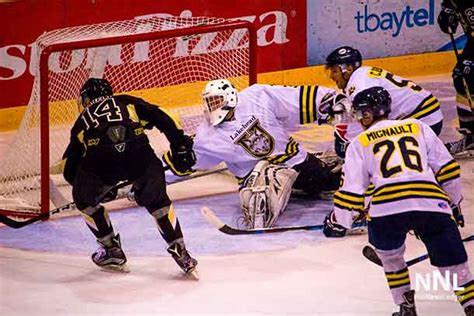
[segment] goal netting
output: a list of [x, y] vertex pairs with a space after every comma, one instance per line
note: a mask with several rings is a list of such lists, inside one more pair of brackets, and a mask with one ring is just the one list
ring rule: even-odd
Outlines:
[[[36, 42], [38, 66], [35, 71], [35, 78], [29, 103], [17, 133], [0, 163], [0, 213], [21, 216], [33, 216], [59, 206], [50, 201], [54, 189], [66, 184], [57, 165], [69, 141], [70, 130], [79, 113], [77, 99], [80, 88], [89, 77], [104, 78], [109, 80], [116, 93], [126, 93], [140, 97], [165, 109], [177, 119], [187, 134], [193, 134], [203, 118], [201, 93], [207, 81], [219, 78], [228, 78], [239, 90], [256, 81], [255, 64], [255, 51], [256, 41], [255, 30], [250, 22], [201, 17], [185, 18], [176, 17], [164, 18], [149, 18], [105, 23], [54, 30], [41, 35]], [[153, 147], [159, 155], [169, 147], [166, 138], [156, 130], [149, 135]]]

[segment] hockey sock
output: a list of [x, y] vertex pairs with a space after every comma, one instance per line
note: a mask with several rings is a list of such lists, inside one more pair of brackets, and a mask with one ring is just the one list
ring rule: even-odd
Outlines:
[[178, 240], [183, 239], [183, 235], [180, 226], [179, 222], [175, 214], [173, 204], [163, 207], [151, 213], [151, 214], [155, 219], [160, 233], [165, 241], [170, 245], [174, 243]]
[[[456, 284], [463, 290], [456, 290], [454, 291], [460, 304], [465, 308], [470, 305], [474, 305], [474, 280], [469, 268], [468, 262], [464, 263], [447, 267], [440, 267], [438, 268], [442, 275], [446, 275], [446, 271], [449, 271], [452, 279], [450, 284], [452, 284], [456, 281]], [[458, 280], [452, 280], [455, 278]]]
[[382, 261], [385, 274], [393, 299], [395, 304], [399, 305], [405, 302], [403, 294], [411, 290], [410, 283], [409, 272], [403, 256], [405, 249], [405, 245], [402, 245], [400, 248], [392, 250], [382, 250], [376, 249], [377, 254]]
[[103, 206], [99, 205], [95, 207], [88, 207], [81, 211], [81, 213], [86, 222], [87, 225], [92, 232], [98, 240], [106, 236], [113, 234], [113, 229], [108, 213]]

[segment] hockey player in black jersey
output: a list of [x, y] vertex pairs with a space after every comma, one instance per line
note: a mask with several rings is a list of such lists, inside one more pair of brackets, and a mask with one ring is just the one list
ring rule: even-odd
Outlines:
[[168, 245], [168, 251], [180, 267], [187, 273], [193, 273], [198, 262], [190, 256], [185, 246], [179, 222], [175, 215], [172, 203], [167, 195], [164, 171], [161, 161], [155, 154], [144, 131], [156, 127], [169, 139], [174, 167], [180, 170], [188, 170], [195, 162], [191, 138], [185, 135], [172, 118], [158, 107], [147, 102], [142, 99], [127, 95], [114, 95], [110, 83], [105, 79], [89, 78], [81, 88], [78, 102], [83, 109], [71, 131], [70, 142], [64, 154], [64, 177], [72, 186], [73, 199], [84, 218], [87, 225], [97, 239], [100, 248], [92, 254], [92, 261], [100, 267], [117, 270], [126, 270], [126, 257], [121, 247], [120, 236], [115, 233], [107, 212], [99, 199], [105, 191], [119, 182], [128, 180], [132, 183], [136, 202], [147, 209], [157, 223], [160, 233]]
[[459, 132], [464, 135], [460, 140], [453, 142], [447, 144], [448, 149], [455, 157], [470, 156], [474, 155], [474, 144], [473, 140], [474, 130], [474, 52], [474, 2], [471, 0], [443, 0], [441, 4], [441, 9], [438, 18], [438, 23], [441, 31], [452, 36], [455, 32], [460, 22], [467, 39], [466, 44], [462, 52], [458, 57], [457, 63], [454, 68], [452, 73], [453, 83], [457, 93], [457, 99], [458, 103], [457, 108], [459, 123]]

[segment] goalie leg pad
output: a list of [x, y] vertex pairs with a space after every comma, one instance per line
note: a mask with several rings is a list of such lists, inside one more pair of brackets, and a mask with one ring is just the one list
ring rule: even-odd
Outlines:
[[272, 165], [267, 162], [257, 165], [252, 173], [254, 177], [250, 181], [246, 181], [247, 186], [240, 190], [241, 207], [244, 214], [244, 220], [250, 228], [256, 228], [271, 227], [276, 221], [278, 217], [286, 208], [290, 195], [292, 186], [298, 174], [295, 170], [285, 166]]

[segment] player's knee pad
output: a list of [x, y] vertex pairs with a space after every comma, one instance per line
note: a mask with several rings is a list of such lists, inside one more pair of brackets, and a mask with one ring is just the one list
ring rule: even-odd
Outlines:
[[473, 277], [469, 267], [468, 261], [466, 261], [466, 262], [458, 264], [445, 267], [438, 267], [438, 269], [441, 273], [443, 276], [447, 275], [446, 271], [449, 271], [452, 278], [456, 274], [458, 279], [457, 281], [459, 286], [470, 281]]
[[396, 249], [389, 250], [385, 250], [375, 249], [377, 254], [383, 263], [384, 269], [386, 271], [398, 271], [406, 268], [406, 264], [404, 260], [405, 244], [402, 245], [402, 246]]
[[297, 172], [289, 167], [269, 164], [268, 162], [258, 164], [250, 176], [245, 183], [245, 187], [241, 188], [240, 193], [241, 207], [244, 214], [244, 219], [247, 225], [253, 228], [260, 227], [271, 227], [275, 222], [279, 215], [283, 212], [287, 205], [291, 191], [291, 188], [297, 176]]

